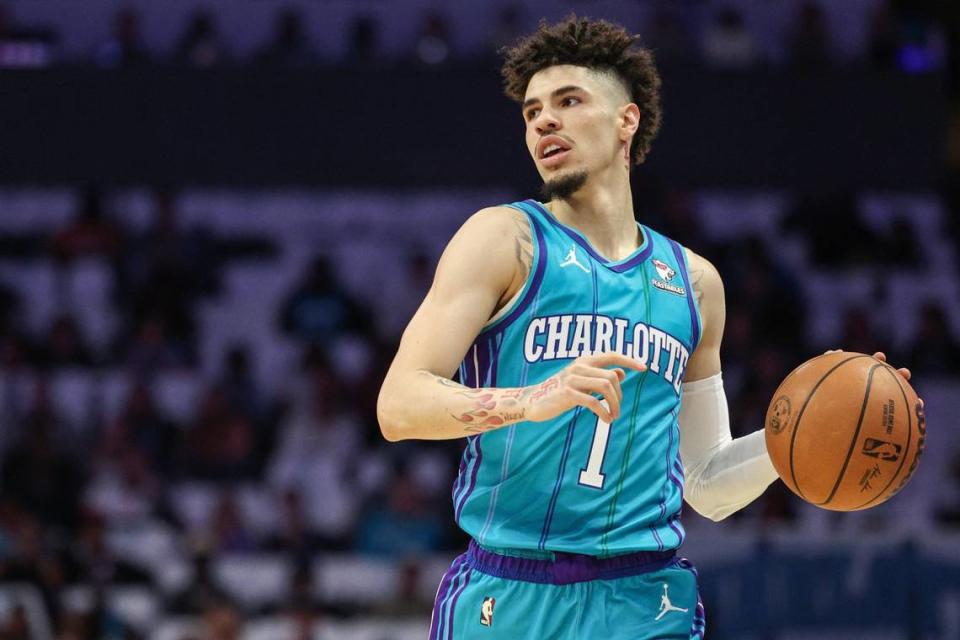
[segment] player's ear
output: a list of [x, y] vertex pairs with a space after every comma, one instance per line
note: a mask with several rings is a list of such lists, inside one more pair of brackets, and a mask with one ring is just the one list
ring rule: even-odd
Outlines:
[[620, 108], [620, 139], [625, 142], [630, 140], [638, 130], [641, 116], [639, 108], [635, 103], [629, 103]]

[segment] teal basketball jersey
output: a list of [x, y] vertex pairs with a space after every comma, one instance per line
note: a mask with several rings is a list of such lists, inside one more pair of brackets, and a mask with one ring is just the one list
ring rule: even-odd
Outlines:
[[523, 422], [468, 438], [453, 491], [454, 515], [460, 527], [485, 548], [517, 551], [574, 553], [603, 556], [646, 550], [659, 551], [680, 547], [685, 534], [679, 519], [683, 489], [683, 471], [679, 456], [678, 414], [685, 368], [700, 336], [700, 321], [682, 246], [641, 224], [642, 245], [624, 260], [612, 262], [599, 255], [580, 232], [561, 223], [537, 201], [529, 200], [508, 205], [527, 215], [534, 244], [533, 264], [526, 284], [507, 311], [483, 329], [467, 353], [459, 371], [460, 381], [468, 387], [521, 387], [542, 382], [582, 355], [614, 350], [646, 363], [646, 372], [627, 371], [620, 417], [609, 425], [581, 406], [546, 422]]

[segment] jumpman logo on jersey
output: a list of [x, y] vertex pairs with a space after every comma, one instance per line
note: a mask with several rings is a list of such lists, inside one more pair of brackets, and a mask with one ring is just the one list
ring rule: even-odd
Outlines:
[[572, 245], [564, 260], [559, 267], [563, 268], [571, 265], [575, 265], [585, 272], [590, 274], [590, 269], [578, 262], [576, 255], [576, 245]]
[[661, 598], [660, 610], [655, 620], [659, 621], [663, 616], [672, 611], [683, 612], [683, 613], [688, 612], [688, 608], [680, 608], [673, 605], [670, 600], [668, 594], [668, 585], [664, 582], [663, 587], [664, 592]]

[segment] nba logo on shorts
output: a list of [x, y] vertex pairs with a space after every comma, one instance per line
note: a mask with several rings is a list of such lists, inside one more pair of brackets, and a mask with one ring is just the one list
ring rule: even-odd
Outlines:
[[485, 626], [491, 627], [495, 603], [495, 597], [485, 597], [482, 602], [481, 611], [480, 623]]

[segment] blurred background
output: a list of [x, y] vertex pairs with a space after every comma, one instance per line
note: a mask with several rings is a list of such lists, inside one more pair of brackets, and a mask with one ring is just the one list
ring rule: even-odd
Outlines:
[[716, 525], [685, 509], [688, 540], [682, 552], [699, 566], [711, 640], [960, 639], [960, 226], [960, 17], [957, 3], [898, 0], [555, 1], [330, 0], [0, 0], [0, 640], [424, 639], [439, 577], [467, 540], [453, 525], [450, 493], [463, 443], [383, 442], [375, 418], [376, 393], [403, 328], [427, 289], [441, 249], [466, 216], [485, 206], [535, 196], [540, 182], [524, 148], [520, 110], [501, 95], [496, 48], [568, 11], [620, 21], [655, 50], [664, 81], [664, 128], [633, 182], [638, 217], [714, 261], [725, 279], [728, 307], [723, 369], [736, 436], [761, 427], [772, 391], [793, 367], [828, 348], [887, 353], [894, 365], [910, 367], [928, 409], [928, 448], [913, 482], [890, 503], [863, 513], [835, 514], [805, 506], [778, 482], [748, 509]]

